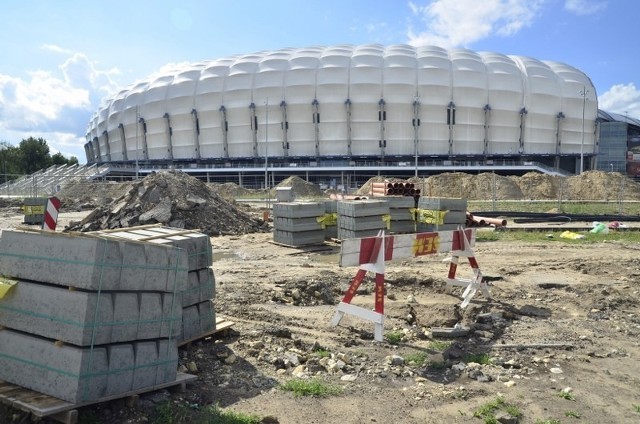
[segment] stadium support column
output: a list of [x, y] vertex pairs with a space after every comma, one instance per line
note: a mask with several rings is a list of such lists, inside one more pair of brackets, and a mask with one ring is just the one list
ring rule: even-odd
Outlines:
[[225, 159], [229, 158], [228, 137], [228, 125], [226, 108], [223, 104], [219, 109], [221, 116], [221, 125], [223, 144], [223, 156]]
[[124, 125], [121, 122], [118, 127], [119, 129], [121, 140], [122, 156], [122, 160], [127, 161], [128, 159], [127, 148]]
[[418, 175], [418, 166], [419, 144], [419, 138], [420, 116], [420, 101], [417, 95], [413, 103], [413, 109], [414, 115], [412, 123], [414, 130], [414, 141], [415, 177], [419, 176]]
[[483, 154], [486, 159], [489, 154], [489, 134], [490, 120], [490, 116], [491, 108], [489, 104], [486, 104], [484, 108], [484, 139]]
[[566, 116], [560, 111], [556, 116], [556, 152], [555, 150], [556, 155], [554, 161], [554, 169], [559, 171], [560, 167], [561, 145], [561, 131], [562, 121]]
[[448, 153], [450, 157], [454, 154], [453, 137], [453, 127], [455, 124], [455, 105], [452, 100], [447, 107], [447, 123], [449, 131], [449, 146]]
[[315, 151], [316, 159], [319, 159], [320, 155], [320, 151], [319, 128], [320, 119], [319, 108], [319, 103], [317, 99], [312, 100], [313, 114], [314, 133], [315, 145]]
[[381, 161], [384, 162], [385, 158], [386, 139], [385, 136], [385, 127], [384, 123], [386, 120], [386, 103], [384, 99], [380, 99], [378, 103], [379, 109], [378, 114], [378, 118], [380, 125], [380, 138], [379, 142]]
[[95, 136], [92, 143], [95, 153], [96, 162], [101, 162], [101, 152], [99, 142], [99, 138]]
[[200, 136], [199, 118], [195, 107], [191, 112], [193, 122], [194, 134], [194, 142], [195, 158], [199, 160], [201, 158], [200, 147], [200, 143], [199, 134]]
[[287, 103], [283, 100], [280, 104], [282, 115], [281, 125], [282, 133], [282, 138], [283, 154], [285, 158], [289, 156], [288, 152], [290, 147], [288, 140], [288, 128], [287, 107]]
[[91, 143], [89, 142], [84, 144], [85, 155], [87, 159], [87, 163], [91, 163], [94, 162], [93, 156], [93, 152], [91, 152]]
[[105, 130], [102, 135], [103, 135], [104, 139], [105, 147], [105, 152], [107, 161], [110, 162], [112, 161], [109, 143], [109, 139], [108, 132]]
[[352, 103], [349, 98], [345, 100], [346, 114], [347, 136], [347, 154], [350, 158], [352, 155], [352, 130], [351, 126], [352, 114]]
[[173, 153], [172, 132], [171, 122], [169, 113], [165, 113], [163, 116], [164, 120], [165, 118], [166, 126], [166, 130], [168, 142], [168, 147], [167, 151], [168, 155], [168, 159], [173, 162], [174, 157]]
[[525, 107], [522, 107], [519, 112], [520, 116], [520, 125], [519, 144], [518, 153], [521, 155], [525, 153], [524, 142], [525, 144], [525, 124], [526, 116], [528, 112]]
[[252, 134], [252, 143], [253, 157], [258, 158], [257, 136], [258, 130], [258, 125], [256, 113], [256, 106], [254, 102], [249, 105], [250, 113], [250, 126]]
[[142, 152], [143, 160], [147, 161], [149, 159], [148, 154], [147, 130], [147, 126], [145, 120], [141, 116], [138, 120], [138, 122], [142, 127]]

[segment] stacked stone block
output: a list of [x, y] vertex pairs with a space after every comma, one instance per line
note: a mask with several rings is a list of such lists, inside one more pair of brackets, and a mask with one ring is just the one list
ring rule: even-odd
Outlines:
[[322, 217], [325, 213], [325, 205], [321, 202], [286, 202], [284, 203], [277, 203], [273, 205], [274, 228], [274, 241], [283, 244], [291, 246], [300, 246], [316, 244], [323, 244], [325, 237], [325, 231], [321, 222]]
[[337, 206], [338, 220], [338, 238], [342, 239], [368, 237], [377, 235], [379, 231], [383, 229], [389, 231], [388, 225], [389, 221], [389, 204], [384, 200], [370, 200], [359, 200], [339, 201]]
[[0, 379], [74, 403], [85, 402], [163, 383], [175, 381], [177, 372], [177, 340], [182, 320], [182, 310], [178, 293], [186, 288], [188, 261], [186, 250], [170, 246], [97, 236], [75, 235], [47, 232], [26, 232], [3, 230], [0, 239], [0, 274], [15, 281], [14, 287], [0, 300], [0, 323], [4, 328], [0, 333]]
[[338, 238], [337, 215], [337, 200], [328, 200], [323, 203], [325, 207], [324, 212], [325, 212], [322, 223], [324, 227], [325, 240], [332, 240]]
[[[464, 227], [466, 222], [467, 200], [459, 198], [443, 198], [421, 197], [418, 201], [418, 216], [419, 216], [417, 228], [418, 232], [445, 231], [454, 230], [462, 226]], [[427, 219], [430, 217], [435, 217], [440, 212], [439, 219]], [[433, 210], [437, 213], [431, 213]]]
[[178, 303], [182, 309], [181, 320], [178, 332], [178, 344], [182, 344], [187, 341], [203, 337], [215, 331], [216, 320], [213, 300], [215, 296], [215, 278], [212, 268], [212, 250], [209, 236], [198, 232], [166, 227], [154, 226], [153, 227], [124, 229], [120, 231], [112, 231], [104, 234], [110, 237], [143, 241], [157, 245], [174, 246], [187, 252], [188, 262], [186, 280], [177, 294]]
[[416, 231], [415, 210], [415, 198], [408, 196], [385, 196], [385, 201], [389, 204], [390, 226], [390, 233], [412, 233]]

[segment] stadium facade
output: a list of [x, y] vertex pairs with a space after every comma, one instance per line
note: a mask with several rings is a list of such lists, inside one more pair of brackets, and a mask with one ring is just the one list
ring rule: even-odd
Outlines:
[[145, 172], [164, 167], [181, 168], [196, 175], [258, 184], [267, 173], [284, 175], [301, 174], [317, 182], [361, 176], [430, 174], [450, 170], [520, 172], [536, 169], [560, 173], [574, 173], [594, 167], [597, 149], [598, 113], [596, 90], [586, 74], [566, 64], [512, 55], [428, 46], [389, 45], [341, 46], [294, 48], [243, 55], [192, 64], [137, 82], [104, 101], [89, 123], [85, 148], [88, 164], [106, 164], [120, 172]]

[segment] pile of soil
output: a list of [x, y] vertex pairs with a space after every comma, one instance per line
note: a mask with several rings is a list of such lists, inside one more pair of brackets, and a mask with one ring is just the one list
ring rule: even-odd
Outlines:
[[233, 235], [267, 231], [268, 227], [265, 223], [252, 217], [238, 208], [235, 204], [224, 199], [213, 191], [203, 182], [182, 172], [176, 171], [167, 171], [151, 174], [143, 179], [130, 183], [128, 191], [108, 204], [98, 207], [80, 222], [70, 224], [64, 231], [94, 231], [157, 223], [164, 224], [176, 228], [195, 229], [212, 236], [225, 235]]
[[208, 185], [210, 189], [222, 197], [228, 199], [234, 199], [243, 197], [253, 195], [259, 191], [255, 190], [244, 188], [235, 183], [228, 182], [226, 183], [209, 183]]
[[414, 184], [416, 188], [421, 189], [421, 196], [432, 197], [453, 197], [471, 200], [552, 200], [558, 199], [583, 201], [592, 200], [640, 200], [640, 184], [622, 174], [598, 171], [587, 171], [580, 175], [568, 177], [562, 177], [532, 172], [526, 174], [522, 176], [503, 176], [491, 173], [470, 174], [458, 172], [438, 174], [424, 178], [417, 178], [413, 177], [407, 180], [381, 177], [373, 177], [362, 186], [355, 194], [360, 195], [366, 195], [370, 193], [371, 182], [409, 182]]
[[275, 188], [271, 190], [271, 196], [274, 197], [276, 196], [276, 188], [291, 187], [293, 193], [296, 198], [305, 198], [320, 197], [325, 195], [324, 191], [320, 187], [315, 184], [306, 181], [299, 177], [295, 176], [292, 176], [287, 178], [278, 184]]
[[64, 183], [56, 196], [61, 202], [62, 209], [90, 209], [98, 206], [110, 204], [116, 198], [120, 197], [130, 190], [131, 186], [130, 182], [122, 183], [111, 181], [90, 181], [84, 178], [73, 178]]

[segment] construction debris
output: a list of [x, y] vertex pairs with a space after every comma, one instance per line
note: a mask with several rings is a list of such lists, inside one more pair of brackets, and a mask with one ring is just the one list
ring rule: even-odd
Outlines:
[[98, 207], [80, 222], [70, 224], [64, 231], [95, 231], [158, 223], [176, 228], [195, 229], [211, 236], [244, 234], [267, 231], [268, 227], [263, 221], [253, 218], [241, 210], [232, 202], [226, 200], [214, 192], [203, 182], [182, 172], [176, 171], [165, 171], [157, 173], [153, 173], [141, 180], [131, 183], [128, 192], [106, 205]]

